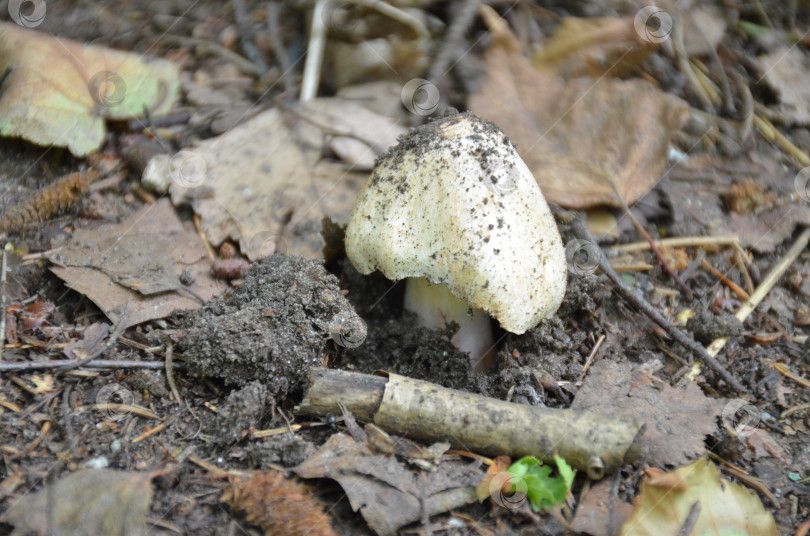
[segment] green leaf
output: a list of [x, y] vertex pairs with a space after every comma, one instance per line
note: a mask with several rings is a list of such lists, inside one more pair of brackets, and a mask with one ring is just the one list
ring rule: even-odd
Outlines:
[[[571, 487], [576, 472], [560, 456], [555, 456], [555, 460], [558, 470], [556, 476], [551, 476], [552, 466], [544, 466], [541, 461], [534, 457], [523, 457], [509, 467], [508, 471], [512, 477], [512, 483], [513, 489], [524, 489], [532, 508], [536, 512], [547, 510], [564, 501]], [[517, 484], [522, 481], [522, 485]]]

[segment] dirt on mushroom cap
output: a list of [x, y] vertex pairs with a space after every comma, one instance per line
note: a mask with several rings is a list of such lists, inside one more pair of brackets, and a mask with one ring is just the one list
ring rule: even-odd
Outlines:
[[379, 270], [389, 278], [424, 277], [435, 284], [445, 283], [455, 296], [497, 318], [505, 330], [520, 334], [554, 312], [561, 302], [566, 283], [566, 263], [561, 238], [536, 181], [507, 138], [494, 124], [467, 113], [447, 116], [411, 131], [402, 137], [399, 144], [378, 160], [373, 175], [359, 195], [346, 232], [347, 255], [362, 274]]

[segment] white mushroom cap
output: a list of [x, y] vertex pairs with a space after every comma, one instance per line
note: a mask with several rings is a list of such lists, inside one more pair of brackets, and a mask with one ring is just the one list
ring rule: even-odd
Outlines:
[[423, 277], [435, 284], [444, 283], [456, 297], [496, 318], [506, 331], [521, 334], [555, 312], [561, 303], [566, 285], [566, 262], [561, 237], [545, 200], [532, 174], [511, 143], [497, 126], [468, 113], [444, 117], [412, 130], [400, 138], [399, 143], [377, 161], [371, 177], [359, 195], [346, 231], [345, 244], [348, 258], [363, 275], [379, 269], [388, 279], [397, 280], [412, 277]]

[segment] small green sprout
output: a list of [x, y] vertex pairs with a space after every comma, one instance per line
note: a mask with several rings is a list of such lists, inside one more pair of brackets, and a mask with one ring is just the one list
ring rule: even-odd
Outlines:
[[513, 488], [515, 481], [522, 480], [525, 484], [525, 492], [533, 511], [538, 512], [547, 510], [564, 501], [572, 485], [576, 471], [572, 469], [562, 457], [555, 455], [554, 459], [557, 466], [557, 476], [550, 476], [553, 470], [551, 466], [542, 464], [540, 460], [534, 457], [523, 457], [511, 465], [508, 470], [513, 479]]

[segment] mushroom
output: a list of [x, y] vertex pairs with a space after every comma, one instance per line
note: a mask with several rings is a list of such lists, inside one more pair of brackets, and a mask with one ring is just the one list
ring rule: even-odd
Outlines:
[[406, 279], [405, 309], [414, 312], [423, 326], [442, 328], [452, 321], [460, 326], [451, 341], [460, 349], [469, 353], [475, 370], [487, 369], [495, 352], [490, 315], [508, 332], [522, 334], [558, 310], [566, 287], [566, 259], [561, 237], [545, 200], [532, 174], [499, 127], [468, 112], [446, 116], [407, 132], [391, 150], [376, 162], [373, 173], [360, 193], [351, 214], [345, 237], [346, 254], [357, 270], [365, 275], [379, 269], [390, 280]]

